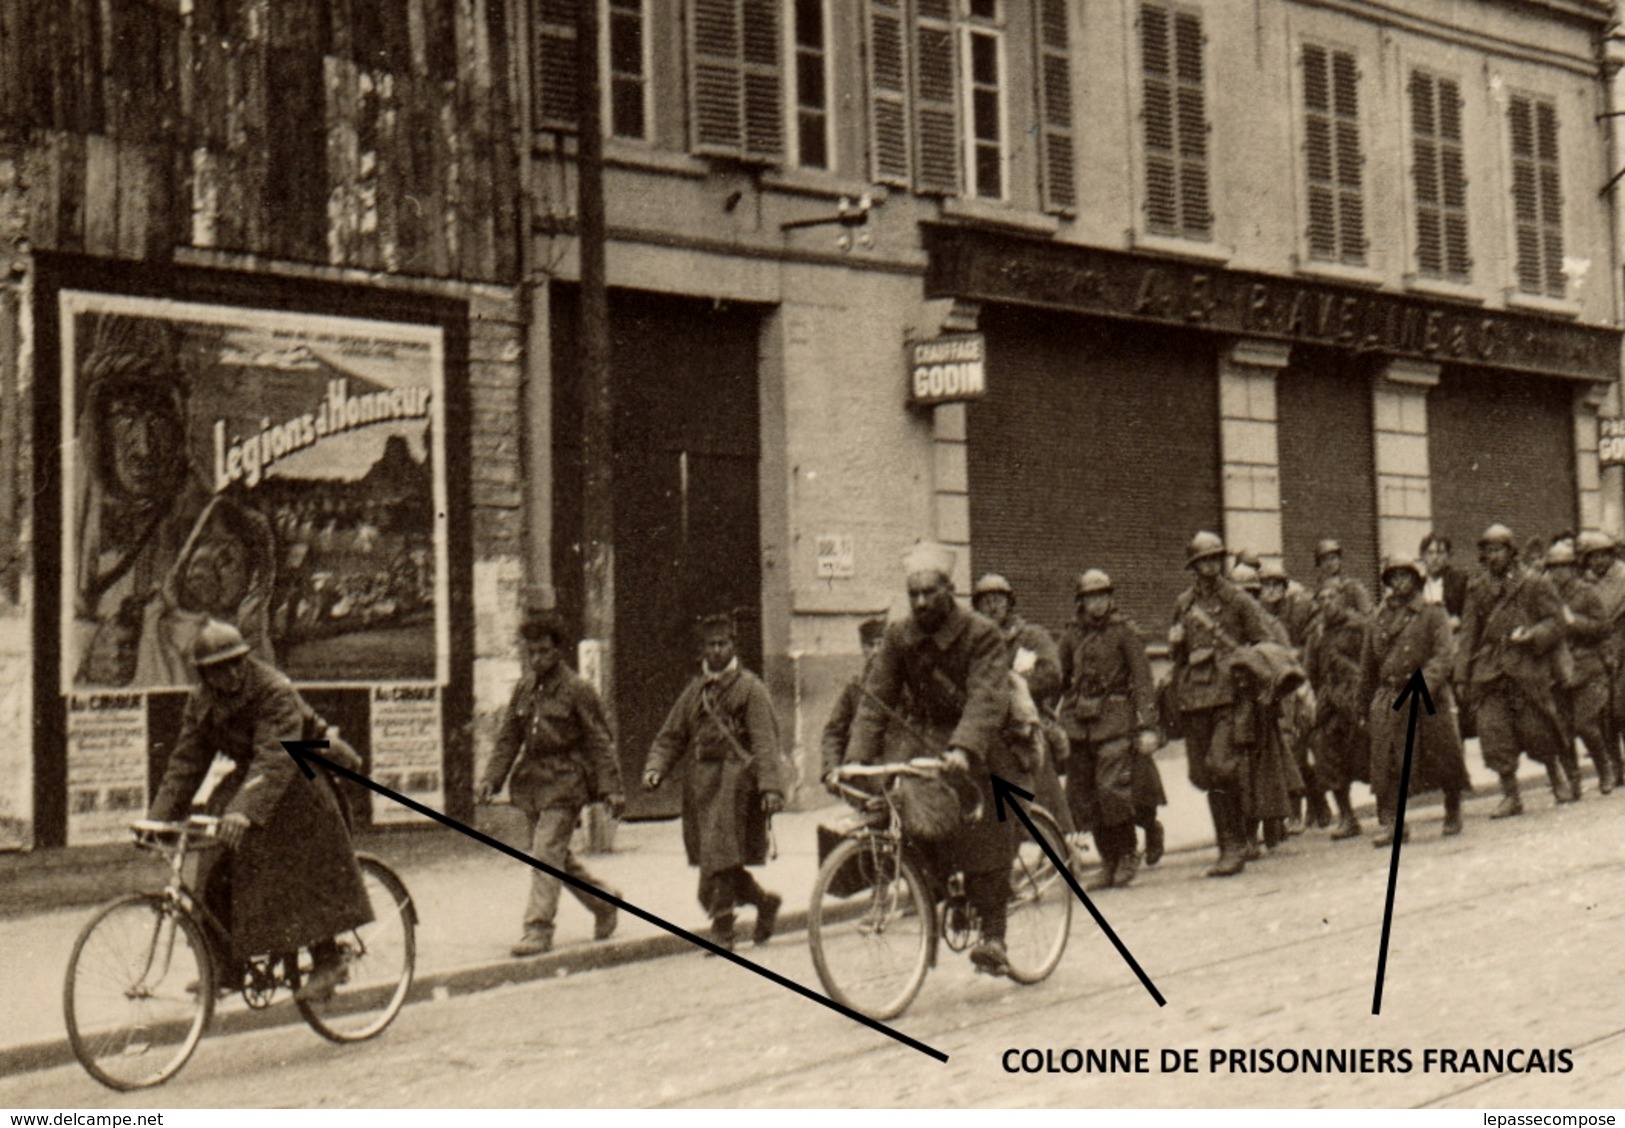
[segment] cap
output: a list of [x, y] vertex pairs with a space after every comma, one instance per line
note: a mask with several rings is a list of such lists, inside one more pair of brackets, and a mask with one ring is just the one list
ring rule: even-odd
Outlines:
[[1325, 557], [1331, 555], [1341, 555], [1343, 551], [1340, 544], [1336, 539], [1321, 539], [1316, 546], [1314, 556], [1316, 564]]
[[1226, 551], [1223, 541], [1218, 535], [1207, 531], [1198, 531], [1188, 543], [1186, 567], [1192, 566], [1199, 560], [1215, 556], [1223, 556]]
[[987, 573], [976, 581], [971, 593], [973, 598], [987, 594], [999, 594], [1014, 595], [1013, 588], [1004, 576], [996, 573]]
[[537, 641], [544, 637], [550, 637], [555, 644], [562, 644], [567, 640], [562, 618], [554, 611], [550, 609], [531, 608], [526, 610], [520, 629], [521, 638], [531, 641]]
[[947, 578], [952, 577], [956, 556], [955, 552], [945, 545], [936, 542], [922, 541], [914, 545], [904, 557], [903, 562], [906, 576], [924, 572], [932, 572]]
[[191, 652], [194, 665], [200, 668], [217, 664], [246, 655], [250, 648], [237, 628], [220, 620], [210, 619], [202, 627], [192, 644]]
[[1425, 576], [1422, 569], [1413, 557], [1403, 554], [1393, 554], [1383, 559], [1380, 575], [1383, 582], [1387, 583], [1391, 573], [1398, 571], [1407, 571], [1413, 574], [1420, 581], [1425, 581]]
[[1099, 569], [1089, 569], [1078, 577], [1076, 583], [1076, 596], [1081, 597], [1095, 594], [1110, 593], [1114, 590], [1112, 580], [1107, 573]]
[[1482, 546], [1490, 544], [1502, 544], [1516, 552], [1517, 548], [1514, 535], [1508, 527], [1502, 524], [1497, 523], [1489, 526], [1478, 539], [1478, 544]]

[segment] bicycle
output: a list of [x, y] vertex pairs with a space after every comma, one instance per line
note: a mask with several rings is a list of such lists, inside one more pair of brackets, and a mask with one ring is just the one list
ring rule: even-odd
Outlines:
[[[834, 789], [861, 809], [867, 820], [847, 832], [824, 859], [814, 885], [808, 919], [809, 942], [817, 974], [831, 998], [867, 1016], [885, 1021], [902, 1013], [916, 997], [936, 959], [939, 940], [957, 953], [966, 950], [980, 938], [980, 921], [966, 896], [963, 872], [948, 874], [939, 905], [928, 880], [929, 867], [920, 850], [905, 835], [894, 782], [905, 775], [934, 780], [945, 770], [944, 760], [925, 758], [897, 764], [842, 766], [830, 777]], [[1012, 892], [1007, 925], [1008, 977], [1027, 986], [1045, 980], [1058, 966], [1069, 938], [1073, 898], [1064, 877], [1024, 823], [1012, 873]], [[1057, 856], [1071, 864], [1071, 850], [1054, 818], [1039, 805], [1026, 808], [1034, 825]], [[881, 781], [878, 794], [856, 784], [865, 779]]]
[[[97, 1081], [121, 1092], [159, 1085], [174, 1076], [188, 1060], [212, 1020], [216, 1001], [240, 992], [249, 1009], [264, 1009], [273, 1003], [279, 990], [297, 991], [313, 968], [309, 950], [253, 956], [238, 970], [225, 954], [231, 950], [227, 931], [185, 879], [186, 861], [219, 844], [217, 817], [194, 815], [184, 822], [137, 821], [131, 824], [136, 846], [166, 856], [170, 873], [162, 892], [125, 894], [106, 905], [83, 927], [71, 952], [64, 985], [64, 1008], [69, 1041], [79, 1062]], [[302, 1017], [319, 1035], [338, 1043], [362, 1041], [382, 1033], [403, 1007], [414, 975], [416, 909], [402, 880], [382, 860], [361, 853], [357, 858], [374, 921], [334, 937], [346, 966], [342, 984], [325, 1000], [295, 1000]]]

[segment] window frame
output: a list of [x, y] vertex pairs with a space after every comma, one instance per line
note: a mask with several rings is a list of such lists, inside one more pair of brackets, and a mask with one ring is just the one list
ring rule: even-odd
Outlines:
[[785, 118], [785, 167], [818, 173], [835, 172], [837, 166], [833, 74], [833, 23], [832, 8], [837, 0], [812, 0], [818, 4], [822, 42], [820, 49], [824, 72], [824, 101], [822, 106], [825, 164], [821, 166], [804, 163], [802, 152], [801, 102], [800, 97], [801, 47], [797, 38], [797, 5], [803, 0], [789, 0], [784, 24], [783, 61]]
[[[1468, 175], [1465, 84], [1454, 74], [1427, 65], [1409, 65], [1405, 72], [1405, 108], [1409, 144], [1405, 153], [1405, 182], [1409, 208], [1410, 262], [1415, 277], [1429, 282], [1457, 286], [1470, 286], [1473, 281], [1471, 179]], [[1417, 181], [1420, 165], [1418, 149], [1422, 141], [1434, 145], [1434, 171], [1438, 185], [1438, 198], [1431, 203], [1423, 201]], [[1438, 213], [1439, 269], [1430, 269], [1423, 261], [1422, 222], [1425, 208]], [[1433, 112], [1431, 123], [1433, 131], [1426, 139], [1417, 135], [1415, 93], [1418, 79], [1426, 80], [1432, 87]], [[1439, 110], [1442, 85], [1454, 86], [1457, 100], [1457, 138], [1444, 138]], [[1445, 157], [1446, 148], [1454, 149], [1459, 159], [1461, 204], [1456, 208], [1445, 202], [1448, 194]], [[1453, 271], [1448, 224], [1450, 216], [1460, 216], [1463, 268]]]
[[[960, 134], [961, 194], [965, 199], [1004, 203], [1011, 200], [1011, 153], [1009, 124], [1011, 75], [1008, 60], [1008, 14], [1005, 0], [992, 0], [996, 14], [990, 18], [971, 14], [971, 0], [958, 0], [954, 17], [960, 69]], [[978, 88], [974, 71], [974, 38], [979, 35], [993, 40], [995, 61], [998, 69], [997, 82], [992, 88], [997, 98], [998, 194], [985, 196], [980, 190], [979, 151], [986, 143], [976, 135], [975, 98]]]
[[[1368, 204], [1368, 151], [1370, 100], [1362, 89], [1366, 78], [1358, 48], [1316, 35], [1298, 36], [1293, 45], [1293, 71], [1296, 94], [1293, 114], [1299, 139], [1296, 175], [1303, 207], [1303, 221], [1298, 232], [1301, 268], [1312, 270], [1369, 271], [1372, 258], [1371, 216]], [[1354, 67], [1356, 107], [1353, 119], [1360, 174], [1358, 193], [1361, 235], [1358, 253], [1352, 256], [1344, 245], [1344, 190], [1339, 179], [1336, 127], [1336, 58], [1339, 54], [1348, 56]], [[1330, 178], [1323, 182], [1311, 176], [1309, 87], [1307, 53], [1312, 47], [1326, 54], [1328, 107], [1322, 112], [1328, 122]], [[1313, 189], [1329, 185], [1332, 194], [1335, 252], [1330, 256], [1317, 253], [1313, 240]]]
[[[653, 139], [652, 72], [653, 57], [649, 0], [600, 0], [600, 69], [603, 104], [601, 110], [605, 138], [628, 144], [650, 145]], [[630, 3], [637, 4], [640, 25], [641, 55], [641, 95], [640, 114], [644, 135], [637, 137], [615, 132], [614, 95], [615, 76], [612, 52], [612, 23], [615, 3]]]
[[[1567, 231], [1568, 221], [1564, 195], [1563, 150], [1561, 143], [1562, 120], [1559, 95], [1526, 88], [1508, 89], [1502, 126], [1508, 163], [1508, 194], [1511, 242], [1508, 262], [1511, 272], [1509, 293], [1517, 299], [1565, 302], [1572, 301], [1570, 282], [1565, 266], [1568, 249]], [[1543, 278], [1539, 290], [1525, 289], [1521, 277], [1522, 265], [1518, 241], [1520, 223], [1516, 194], [1518, 162], [1531, 159], [1535, 170], [1534, 185], [1537, 193], [1535, 231], [1540, 240], [1540, 268]], [[1558, 216], [1555, 226], [1559, 247], [1556, 265], [1547, 262], [1546, 235], [1550, 227], [1541, 216], [1546, 198], [1540, 174], [1544, 162], [1539, 155], [1538, 112], [1542, 105], [1549, 107], [1552, 115], [1555, 155], [1550, 165], [1555, 173]], [[1520, 99], [1530, 105], [1533, 152], [1530, 158], [1522, 158], [1515, 152], [1512, 117], [1514, 103]], [[1555, 293], [1549, 283], [1554, 276], [1562, 282]]]
[[[1214, 197], [1217, 155], [1213, 140], [1212, 97], [1212, 66], [1207, 51], [1209, 37], [1205, 9], [1200, 5], [1169, 0], [1136, 0], [1133, 26], [1134, 42], [1129, 54], [1139, 80], [1132, 93], [1136, 99], [1137, 120], [1133, 135], [1137, 166], [1133, 171], [1139, 192], [1136, 230], [1153, 239], [1169, 239], [1203, 246], [1215, 244], [1218, 219]], [[1168, 19], [1169, 74], [1162, 77], [1170, 92], [1169, 112], [1172, 147], [1165, 153], [1173, 168], [1173, 206], [1179, 218], [1174, 227], [1153, 224], [1150, 213], [1150, 170], [1152, 154], [1147, 132], [1148, 73], [1145, 67], [1145, 10], [1149, 7], [1162, 9]], [[1200, 231], [1184, 224], [1186, 186], [1180, 140], [1178, 94], [1183, 84], [1178, 73], [1178, 42], [1177, 21], [1181, 16], [1194, 17], [1199, 26], [1202, 72], [1200, 85], [1204, 150], [1201, 164], [1205, 178], [1206, 228]]]

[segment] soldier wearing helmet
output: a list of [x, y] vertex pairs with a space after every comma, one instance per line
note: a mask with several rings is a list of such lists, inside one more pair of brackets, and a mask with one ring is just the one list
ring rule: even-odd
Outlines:
[[1396, 554], [1384, 560], [1381, 577], [1388, 593], [1375, 618], [1364, 658], [1365, 681], [1373, 690], [1368, 706], [1372, 781], [1383, 831], [1372, 841], [1374, 846], [1388, 846], [1393, 840], [1410, 714], [1393, 706], [1415, 671], [1421, 671], [1436, 709], [1431, 716], [1424, 709], [1418, 716], [1408, 796], [1412, 797], [1437, 788], [1443, 791], [1445, 815], [1442, 834], [1452, 836], [1462, 832], [1460, 795], [1469, 785], [1461, 741], [1456, 726], [1449, 678], [1453, 652], [1452, 632], [1446, 608], [1422, 599], [1423, 569], [1413, 558]]
[[1340, 543], [1332, 538], [1319, 541], [1314, 554], [1319, 581], [1305, 645], [1306, 664], [1316, 695], [1316, 724], [1313, 749], [1316, 786], [1329, 790], [1336, 804], [1340, 820], [1330, 833], [1333, 839], [1348, 839], [1362, 833], [1350, 799], [1351, 784], [1368, 776], [1369, 755], [1363, 718], [1366, 704], [1360, 680], [1360, 667], [1372, 610], [1371, 597], [1362, 583], [1342, 573], [1343, 554]]
[[[1282, 734], [1303, 785], [1292, 794], [1292, 812], [1283, 827], [1287, 834], [1300, 834], [1311, 822], [1322, 829], [1331, 826], [1330, 810], [1326, 803], [1325, 789], [1317, 784], [1311, 759], [1311, 752], [1315, 705], [1312, 686], [1307, 682], [1282, 702], [1283, 723]], [[1288, 642], [1302, 662], [1313, 611], [1312, 599], [1302, 585], [1291, 579], [1280, 561], [1268, 561], [1260, 567], [1260, 604], [1285, 630]]]
[[1484, 761], [1499, 777], [1504, 799], [1490, 817], [1512, 817], [1524, 812], [1516, 770], [1524, 752], [1546, 765], [1556, 800], [1563, 804], [1578, 796], [1563, 767], [1564, 749], [1572, 746], [1572, 732], [1557, 698], [1557, 650], [1564, 633], [1562, 602], [1549, 578], [1517, 568], [1517, 543], [1507, 526], [1494, 523], [1478, 539], [1479, 554], [1484, 570], [1470, 582], [1460, 633], [1455, 677], [1467, 707], [1474, 709]]
[[296, 997], [310, 1001], [327, 997], [344, 976], [343, 958], [333, 936], [374, 919], [355, 860], [342, 804], [325, 770], [307, 781], [281, 741], [325, 735], [324, 728], [283, 673], [251, 656], [249, 645], [235, 626], [211, 619], [199, 629], [190, 651], [200, 679], [186, 702], [181, 729], [148, 817], [166, 821], [184, 820], [216, 754], [227, 756], [236, 765], [209, 797], [209, 811], [221, 815], [220, 836], [230, 852], [200, 877], [206, 903], [227, 926], [232, 961], [240, 967], [252, 956], [309, 948], [315, 965]]
[[1263, 563], [1258, 572], [1260, 586], [1258, 596], [1261, 606], [1278, 620], [1286, 630], [1292, 646], [1301, 650], [1306, 642], [1310, 618], [1313, 612], [1312, 600], [1303, 586], [1290, 578], [1283, 565], [1278, 560]]
[[1102, 869], [1090, 887], [1095, 890], [1131, 884], [1139, 863], [1135, 825], [1145, 828], [1145, 864], [1156, 865], [1165, 849], [1164, 830], [1155, 813], [1167, 800], [1153, 755], [1158, 746], [1155, 693], [1143, 640], [1131, 622], [1115, 610], [1112, 580], [1103, 570], [1090, 569], [1079, 575], [1075, 589], [1077, 615], [1064, 631], [1059, 655], [1064, 692], [1060, 713], [1069, 743], [1066, 801], [1075, 825], [1093, 830]]
[[1625, 563], [1618, 560], [1614, 538], [1607, 533], [1596, 530], [1586, 530], [1577, 537], [1576, 552], [1584, 569], [1587, 581], [1593, 585], [1602, 602], [1603, 616], [1609, 627], [1601, 652], [1607, 674], [1608, 700], [1605, 712], [1604, 742], [1612, 770], [1611, 775], [1616, 785], [1625, 784], [1625, 762], [1621, 756], [1620, 737], [1625, 734], [1625, 632], [1621, 628], [1621, 620], [1625, 615]]
[[1171, 688], [1184, 728], [1189, 775], [1193, 785], [1206, 793], [1221, 856], [1208, 875], [1219, 878], [1240, 873], [1245, 867], [1247, 826], [1243, 800], [1245, 749], [1239, 745], [1231, 721], [1236, 698], [1231, 673], [1231, 658], [1238, 649], [1268, 640], [1271, 633], [1258, 604], [1224, 577], [1225, 548], [1221, 537], [1206, 531], [1196, 533], [1187, 547], [1187, 568], [1194, 574], [1191, 586], [1177, 598], [1169, 634], [1170, 654], [1174, 664]]
[[[1559, 541], [1546, 550], [1544, 568], [1564, 606], [1564, 639], [1572, 659], [1565, 686], [1558, 686], [1558, 692], [1567, 694], [1566, 706], [1577, 736], [1591, 756], [1596, 769], [1599, 792], [1609, 795], [1617, 783], [1605, 738], [1609, 693], [1609, 677], [1604, 658], [1604, 648], [1611, 631], [1598, 589], [1581, 578], [1575, 543]], [[1571, 742], [1564, 757], [1564, 768], [1579, 789], [1579, 764]]]

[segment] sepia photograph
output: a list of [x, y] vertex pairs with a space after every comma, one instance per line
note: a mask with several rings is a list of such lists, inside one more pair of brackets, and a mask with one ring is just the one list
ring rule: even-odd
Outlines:
[[0, 1102], [15, 1124], [163, 1124], [158, 1115], [405, 1110], [1073, 1109], [1134, 1120], [1435, 1109], [1482, 1124], [1608, 1124], [1625, 1102], [1625, 19], [1612, 0], [0, 0], [0, 946]]

